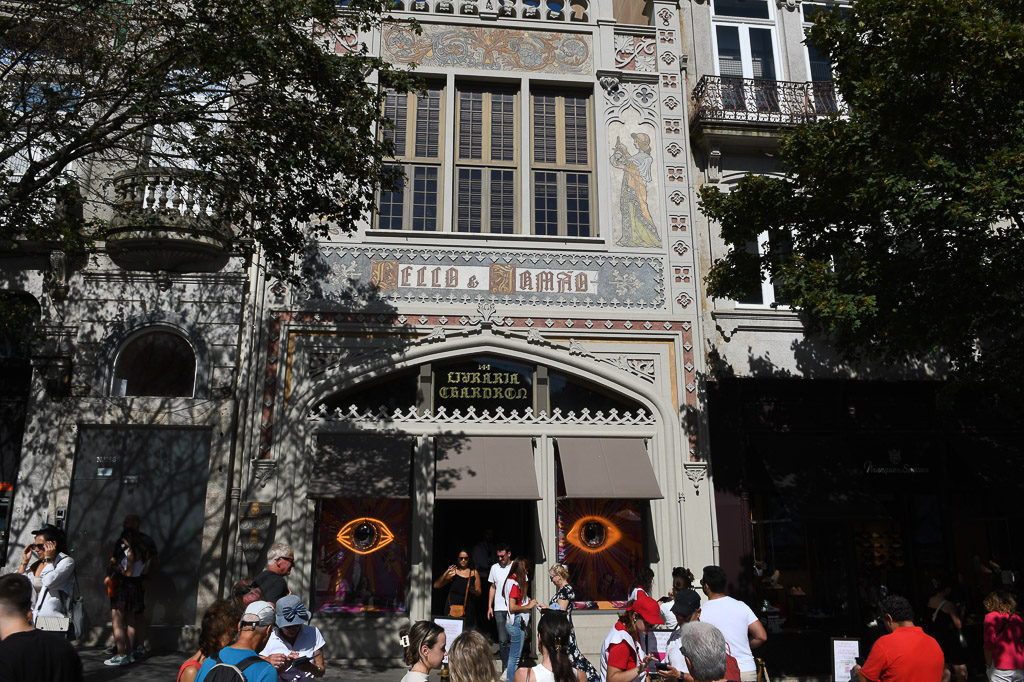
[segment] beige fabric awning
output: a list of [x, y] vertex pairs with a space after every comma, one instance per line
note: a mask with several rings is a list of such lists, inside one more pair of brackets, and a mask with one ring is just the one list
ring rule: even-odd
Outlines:
[[320, 434], [307, 494], [310, 498], [409, 498], [411, 489], [411, 459], [413, 443], [413, 437], [374, 433], [359, 433], [355, 434]]
[[436, 448], [436, 498], [453, 500], [498, 499], [539, 500], [540, 496], [534, 466], [532, 442], [530, 437], [469, 437], [463, 438], [445, 437], [438, 440]]
[[558, 451], [564, 483], [566, 498], [649, 499], [663, 499], [662, 495], [642, 438], [557, 438]]

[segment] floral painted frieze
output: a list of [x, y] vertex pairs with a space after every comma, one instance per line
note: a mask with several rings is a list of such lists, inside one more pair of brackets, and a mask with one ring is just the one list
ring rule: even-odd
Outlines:
[[653, 37], [642, 35], [616, 34], [614, 39], [615, 49], [615, 68], [625, 71], [653, 72], [657, 71], [656, 59], [657, 53], [656, 42]]
[[530, 31], [505, 28], [437, 25], [424, 25], [422, 35], [417, 35], [406, 26], [390, 25], [383, 31], [383, 50], [385, 58], [395, 63], [435, 67], [457, 67], [490, 70], [509, 70], [548, 73], [588, 73], [592, 71], [593, 53], [590, 36], [561, 32]]
[[495, 303], [549, 307], [619, 308], [659, 308], [665, 305], [664, 263], [661, 258], [596, 254], [481, 251], [454, 249], [425, 249], [386, 247], [339, 247], [323, 243], [309, 267], [320, 275], [310, 279], [303, 292], [295, 292], [301, 301], [323, 301], [344, 305], [420, 303], [465, 305], [486, 300]]

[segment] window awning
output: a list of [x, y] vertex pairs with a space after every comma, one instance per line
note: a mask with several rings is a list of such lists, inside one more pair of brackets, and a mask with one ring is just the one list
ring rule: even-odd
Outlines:
[[436, 498], [454, 500], [496, 499], [541, 500], [535, 472], [531, 437], [476, 437], [458, 438], [446, 437], [438, 440], [436, 452]]
[[413, 437], [374, 433], [353, 434], [320, 434], [307, 495], [312, 498], [410, 498], [411, 480], [411, 461]]
[[566, 498], [593, 498], [649, 500], [663, 498], [643, 440], [638, 438], [558, 438], [557, 442]]

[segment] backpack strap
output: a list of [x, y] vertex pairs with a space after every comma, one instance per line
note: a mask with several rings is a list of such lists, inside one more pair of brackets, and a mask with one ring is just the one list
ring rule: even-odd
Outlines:
[[244, 672], [247, 668], [256, 663], [262, 660], [258, 655], [254, 655], [241, 660], [235, 665], [239, 670]]

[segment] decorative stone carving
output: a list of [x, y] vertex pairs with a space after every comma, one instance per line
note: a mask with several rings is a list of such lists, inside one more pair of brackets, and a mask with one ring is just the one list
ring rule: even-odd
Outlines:
[[65, 301], [69, 290], [67, 263], [67, 254], [63, 251], [55, 250], [50, 252], [49, 259], [49, 265], [48, 280], [50, 296], [55, 301]]
[[267, 484], [277, 467], [277, 462], [273, 460], [263, 459], [256, 459], [252, 461], [253, 469], [253, 473], [254, 477], [261, 488], [266, 488]]
[[720, 179], [721, 149], [717, 146], [712, 146], [708, 152], [707, 173], [708, 181], [712, 183], [718, 183]]
[[400, 423], [495, 424], [583, 424], [606, 425], [651, 425], [655, 423], [654, 417], [641, 408], [635, 414], [629, 411], [621, 412], [613, 408], [606, 413], [600, 411], [592, 412], [586, 407], [578, 413], [571, 411], [564, 413], [557, 407], [549, 413], [543, 410], [535, 413], [531, 407], [521, 413], [517, 410], [506, 411], [500, 406], [492, 411], [488, 409], [478, 410], [472, 406], [463, 411], [457, 408], [450, 411], [441, 406], [435, 411], [425, 410], [421, 412], [415, 407], [390, 411], [383, 406], [376, 410], [360, 411], [354, 404], [347, 409], [337, 408], [330, 412], [323, 403], [311, 411], [307, 419], [312, 422], [373, 423], [381, 421]]
[[607, 93], [611, 93], [619, 88], [622, 79], [621, 72], [616, 70], [599, 70], [596, 75], [601, 86]]
[[701, 462], [694, 463], [688, 462], [684, 464], [684, 473], [693, 485], [695, 490], [695, 494], [699, 495], [701, 485], [706, 477], [707, 467], [705, 463]]
[[657, 52], [655, 39], [650, 36], [642, 35], [618, 34], [614, 36], [615, 54], [615, 67], [623, 71], [652, 72], [656, 71], [656, 64]]
[[614, 91], [608, 93], [606, 97], [605, 117], [608, 124], [617, 123], [625, 123], [625, 114], [629, 109], [639, 113], [641, 123], [657, 126], [658, 119], [654, 104], [657, 100], [656, 86], [645, 83], [623, 83]]
[[800, 4], [802, 0], [776, 0], [777, 6], [780, 9], [784, 7], [789, 11], [795, 11]]

